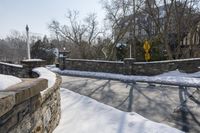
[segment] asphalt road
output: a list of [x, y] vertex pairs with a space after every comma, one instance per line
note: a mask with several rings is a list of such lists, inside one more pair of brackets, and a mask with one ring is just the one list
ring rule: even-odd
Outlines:
[[[66, 76], [62, 76], [62, 87], [92, 98], [100, 102], [114, 107], [120, 110], [129, 112], [133, 111], [151, 120], [158, 122], [164, 123], [171, 126], [175, 127], [179, 129], [194, 133], [200, 133], [200, 106], [191, 100], [187, 98], [187, 102], [180, 102], [181, 98], [179, 97], [181, 93], [180, 92], [178, 87], [171, 86], [157, 85], [151, 85], [144, 83], [136, 83], [136, 84], [120, 82], [121, 81], [107, 80], [100, 79]], [[195, 92], [194, 95], [198, 101], [200, 98], [200, 92]], [[196, 89], [191, 87], [189, 93], [193, 93]]]

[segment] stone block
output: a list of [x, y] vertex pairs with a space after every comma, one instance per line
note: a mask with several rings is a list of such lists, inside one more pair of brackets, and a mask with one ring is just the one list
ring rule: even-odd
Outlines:
[[30, 133], [30, 130], [33, 125], [32, 125], [31, 121], [32, 117], [29, 115], [25, 115], [27, 116], [24, 116], [22, 121], [18, 122], [16, 126], [9, 131], [9, 133]]
[[48, 81], [45, 79], [34, 79], [32, 80], [23, 82], [18, 84], [14, 86], [12, 86], [8, 88], [5, 90], [3, 91], [8, 91], [8, 92], [10, 91], [15, 92], [15, 103], [18, 104], [30, 98], [39, 94], [41, 94], [39, 93], [47, 88]]
[[14, 115], [11, 113], [12, 114], [8, 114], [10, 115], [6, 117], [9, 118], [4, 122], [6, 123], [0, 124], [0, 133], [5, 133], [10, 132], [10, 128], [11, 129], [18, 123], [18, 119], [17, 115]]
[[52, 116], [51, 111], [49, 106], [47, 107], [45, 107], [42, 112], [43, 114], [43, 123], [44, 127], [48, 127], [50, 121]]
[[33, 97], [30, 99], [30, 102], [31, 112], [35, 112], [37, 110], [39, 110], [37, 109], [41, 107], [42, 100], [41, 102], [41, 95], [37, 95]]
[[46, 61], [45, 60], [37, 59], [32, 59], [28, 60], [25, 60], [21, 61], [21, 64], [25, 67], [31, 68], [40, 67], [45, 67], [46, 63]]
[[10, 110], [12, 109], [15, 104], [15, 93], [9, 92], [0, 92], [0, 117], [6, 113]]
[[44, 133], [44, 129], [41, 118], [39, 119], [38, 119], [36, 124], [34, 128], [33, 128], [31, 133]]

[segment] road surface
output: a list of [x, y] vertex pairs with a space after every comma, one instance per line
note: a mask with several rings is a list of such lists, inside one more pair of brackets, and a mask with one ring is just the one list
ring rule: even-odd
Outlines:
[[[158, 122], [164, 123], [173, 127], [183, 130], [196, 133], [200, 133], [200, 108], [197, 104], [190, 100], [187, 100], [187, 106], [185, 106], [186, 111], [182, 108], [179, 96], [179, 88], [173, 86], [155, 85], [151, 85], [144, 83], [135, 83], [137, 84], [130, 83], [126, 83], [119, 81], [98, 79], [92, 78], [75, 77], [69, 76], [62, 76], [62, 88], [66, 88], [73, 91], [78, 93], [92, 98], [100, 102], [111, 106], [123, 111], [129, 112], [133, 111], [151, 120]], [[193, 92], [197, 89], [191, 88], [190, 89], [191, 92]], [[200, 99], [200, 93], [196, 96]]]

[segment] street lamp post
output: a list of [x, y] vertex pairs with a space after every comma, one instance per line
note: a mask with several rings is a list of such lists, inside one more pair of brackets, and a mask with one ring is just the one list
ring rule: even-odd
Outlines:
[[[133, 39], [132, 38], [133, 38], [132, 31], [129, 33], [129, 58], [132, 58], [132, 45], [133, 45]], [[133, 30], [133, 29], [132, 29]]]
[[28, 59], [31, 59], [30, 50], [29, 37], [29, 28], [27, 24], [26, 27], [26, 31], [27, 39], [26, 37], [27, 49]]
[[66, 53], [65, 52], [66, 48], [64, 46], [63, 48], [63, 71], [65, 68], [65, 62], [66, 54], [65, 56]]

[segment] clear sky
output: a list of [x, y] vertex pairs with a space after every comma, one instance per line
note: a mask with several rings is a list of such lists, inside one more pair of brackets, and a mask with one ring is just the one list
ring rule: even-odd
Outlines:
[[40, 35], [44, 35], [45, 34], [49, 35], [48, 24], [49, 23], [54, 19], [59, 21], [60, 23], [64, 24], [66, 20], [65, 21], [65, 16], [68, 10], [69, 9], [74, 10], [78, 10], [80, 13], [80, 17], [84, 17], [91, 12], [95, 12], [98, 16], [98, 20], [102, 20], [104, 16], [104, 12], [101, 10], [103, 10], [99, 0], [0, 0], [0, 38], [5, 37], [13, 30], [18, 30], [16, 31], [24, 32], [25, 30], [25, 25], [28, 24], [30, 28], [30, 32], [37, 33]]

